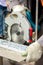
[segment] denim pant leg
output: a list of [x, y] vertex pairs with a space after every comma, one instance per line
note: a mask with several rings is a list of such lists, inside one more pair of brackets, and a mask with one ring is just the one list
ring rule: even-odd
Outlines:
[[0, 36], [4, 35], [3, 34], [3, 10], [0, 6]]
[[5, 22], [5, 18], [7, 14], [7, 7], [3, 7], [3, 12], [4, 10], [3, 17], [3, 33], [4, 37], [6, 34], [5, 29], [6, 25]]

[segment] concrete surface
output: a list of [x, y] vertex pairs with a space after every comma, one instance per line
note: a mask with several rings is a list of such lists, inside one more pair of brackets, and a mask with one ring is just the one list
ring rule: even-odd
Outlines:
[[[20, 63], [16, 62], [15, 62], [12, 64], [11, 61], [10, 63], [8, 59], [4, 58], [3, 59], [3, 65], [39, 65], [43, 65], [43, 55], [42, 58], [38, 61], [35, 63], [33, 62], [29, 63], [25, 63], [25, 61]], [[1, 60], [1, 59], [0, 58], [0, 60]]]
[[4, 57], [3, 61], [4, 59], [3, 64], [4, 65], [34, 65], [34, 62], [28, 63], [27, 63], [24, 61], [23, 61], [19, 63], [14, 61], [12, 64], [8, 59], [5, 59]]

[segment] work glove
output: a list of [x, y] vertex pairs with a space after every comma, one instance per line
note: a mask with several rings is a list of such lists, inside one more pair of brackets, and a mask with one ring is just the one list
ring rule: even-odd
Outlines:
[[42, 52], [43, 48], [43, 34], [37, 41], [31, 44], [31, 45], [27, 47], [27, 54], [26, 61], [28, 62], [37, 61], [41, 58], [43, 51]]

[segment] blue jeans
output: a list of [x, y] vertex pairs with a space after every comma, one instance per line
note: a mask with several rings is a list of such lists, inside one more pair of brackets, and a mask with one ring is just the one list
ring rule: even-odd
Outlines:
[[5, 23], [5, 17], [7, 13], [7, 7], [4, 7], [0, 5], [0, 36], [3, 36], [4, 35]]

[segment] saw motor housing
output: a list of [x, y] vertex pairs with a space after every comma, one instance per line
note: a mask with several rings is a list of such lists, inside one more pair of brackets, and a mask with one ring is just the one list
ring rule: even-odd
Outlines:
[[29, 22], [25, 16], [26, 15], [23, 15], [20, 11], [18, 12], [13, 11], [15, 12], [13, 12], [5, 18], [5, 22], [7, 29], [6, 33], [7, 31], [7, 37], [6, 38], [7, 40], [19, 43], [23, 43], [22, 44], [26, 41], [28, 41], [29, 37], [29, 29], [31, 26]]

